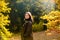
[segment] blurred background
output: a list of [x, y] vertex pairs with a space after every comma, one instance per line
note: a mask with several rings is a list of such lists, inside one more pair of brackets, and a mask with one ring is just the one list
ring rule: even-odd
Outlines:
[[[25, 12], [29, 11], [30, 12], [32, 13], [34, 20], [34, 22], [32, 26], [33, 32], [37, 32], [46, 31], [49, 29], [50, 30], [56, 30], [54, 31], [58, 30], [56, 31], [60, 32], [60, 0], [0, 0], [0, 21], [1, 19], [0, 23], [1, 27], [0, 28], [0, 33], [3, 35], [7, 34], [8, 32], [10, 36], [11, 35], [10, 32], [13, 34], [17, 34], [20, 33], [24, 22], [24, 16]], [[55, 24], [54, 25], [54, 23], [55, 23]], [[4, 32], [5, 32], [5, 33], [4, 34]], [[3, 37], [3, 39], [4, 39], [4, 38]], [[6, 38], [6, 40], [7, 40], [7, 39]]]

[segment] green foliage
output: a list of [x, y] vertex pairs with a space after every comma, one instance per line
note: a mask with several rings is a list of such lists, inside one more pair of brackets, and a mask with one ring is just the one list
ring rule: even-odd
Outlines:
[[39, 22], [38, 24], [36, 23], [34, 23], [32, 27], [33, 31], [34, 32], [38, 32], [43, 30], [44, 29], [43, 24], [43, 22]]
[[[12, 32], [12, 29], [14, 33], [15, 30], [20, 31], [16, 29], [20, 29], [18, 28], [22, 27], [23, 22], [24, 20], [24, 16], [25, 12], [30, 11], [35, 17], [34, 21], [35, 19], [35, 24], [36, 26], [38, 22], [39, 24], [40, 19], [39, 19], [41, 15], [45, 15], [43, 14], [48, 13], [52, 10], [55, 10], [54, 7], [55, 9], [55, 5], [54, 0], [6, 0], [10, 2], [9, 8], [10, 6], [12, 8], [10, 16], [11, 23], [10, 27], [11, 25], [10, 29]], [[20, 18], [19, 20], [17, 19]]]

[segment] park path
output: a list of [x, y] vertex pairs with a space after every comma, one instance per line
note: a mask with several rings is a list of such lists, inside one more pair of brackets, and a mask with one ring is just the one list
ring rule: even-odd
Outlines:
[[[60, 40], [60, 33], [58, 33], [54, 31], [48, 32], [43, 31], [41, 32], [34, 32], [33, 35], [33, 39], [36, 40]], [[21, 40], [21, 36], [20, 35], [16, 35], [12, 37], [11, 40]]]

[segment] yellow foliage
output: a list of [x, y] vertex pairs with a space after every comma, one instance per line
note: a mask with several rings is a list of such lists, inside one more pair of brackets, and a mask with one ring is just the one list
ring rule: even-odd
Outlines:
[[57, 8], [60, 9], [60, 0], [55, 0], [56, 4], [57, 4]]
[[0, 13], [3, 12], [3, 13], [10, 12], [11, 8], [7, 8], [9, 7], [6, 5], [10, 4], [5, 2], [5, 1], [0, 0]]
[[7, 24], [11, 22], [8, 20], [8, 18], [10, 16], [6, 15], [8, 16], [4, 16], [1, 12], [0, 15], [0, 27], [7, 25], [9, 25]]
[[46, 24], [48, 28], [54, 29], [53, 28], [60, 30], [60, 11], [51, 11], [50, 13], [41, 17], [41, 18], [46, 19], [47, 19], [48, 23]]
[[0, 0], [0, 34], [1, 40], [10, 40], [6, 37], [11, 37], [12, 34], [8, 31], [9, 30], [4, 27], [7, 25], [9, 25], [10, 21], [9, 19], [8, 21], [9, 15], [6, 14], [6, 16], [2, 13], [10, 13], [11, 8], [8, 8], [8, 4], [10, 3], [6, 3], [5, 0]]
[[8, 40], [8, 38], [6, 38], [5, 34], [1, 31], [0, 30], [1, 34], [0, 32], [1, 36], [1, 40]]

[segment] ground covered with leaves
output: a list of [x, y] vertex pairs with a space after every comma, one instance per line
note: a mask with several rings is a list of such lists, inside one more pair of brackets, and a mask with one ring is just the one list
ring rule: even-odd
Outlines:
[[[60, 40], [60, 33], [55, 31], [43, 31], [39, 32], [34, 32], [33, 35], [33, 39], [36, 40]], [[15, 35], [9, 39], [13, 40], [21, 40], [21, 35], [17, 34]]]

